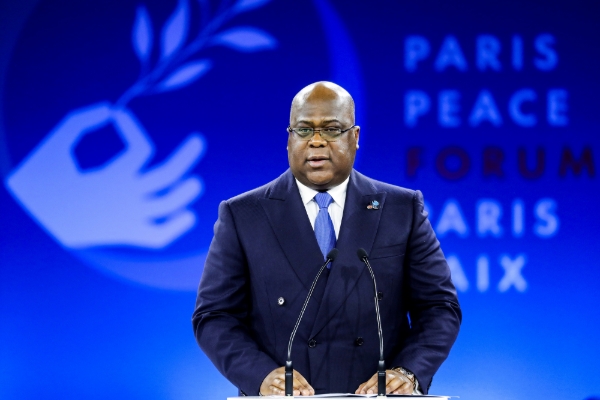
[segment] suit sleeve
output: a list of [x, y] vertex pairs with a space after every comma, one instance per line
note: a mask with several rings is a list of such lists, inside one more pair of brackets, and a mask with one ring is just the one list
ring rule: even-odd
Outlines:
[[449, 267], [424, 209], [424, 200], [420, 191], [415, 191], [413, 199], [413, 219], [404, 268], [407, 281], [407, 298], [411, 327], [402, 347], [390, 366], [401, 366], [408, 369], [414, 373], [419, 383], [419, 387], [423, 394], [427, 393], [434, 374], [448, 355], [457, 337], [462, 317], [455, 288], [451, 280]]
[[249, 327], [250, 285], [247, 261], [237, 233], [233, 216], [229, 204], [224, 201], [219, 206], [219, 216], [214, 228], [214, 236], [206, 260], [198, 291], [195, 310], [192, 317], [192, 322], [196, 340], [204, 352], [222, 374], [245, 394], [257, 396], [262, 382], [267, 374], [279, 366], [259, 346], [253, 338]]

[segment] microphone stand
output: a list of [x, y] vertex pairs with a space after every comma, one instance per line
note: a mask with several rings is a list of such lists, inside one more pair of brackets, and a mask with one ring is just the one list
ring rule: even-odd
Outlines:
[[318, 280], [327, 265], [332, 262], [337, 257], [338, 251], [335, 247], [327, 254], [325, 262], [321, 267], [312, 283], [296, 323], [293, 330], [288, 344], [287, 359], [285, 366], [285, 396], [293, 396], [293, 364], [291, 359], [292, 343], [300, 323], [309, 301], [316, 286]]
[[374, 296], [378, 330], [379, 341], [380, 357], [378, 364], [378, 396], [386, 396], [386, 372], [383, 347], [383, 337], [379, 307], [378, 291], [377, 289], [375, 276], [368, 260], [368, 256], [366, 252], [362, 247], [358, 251], [358, 256], [366, 265], [370, 273], [374, 286]]

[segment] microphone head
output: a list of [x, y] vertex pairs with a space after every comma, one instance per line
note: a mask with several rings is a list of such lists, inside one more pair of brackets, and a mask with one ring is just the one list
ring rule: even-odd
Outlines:
[[333, 249], [332, 248], [328, 254], [327, 253], [326, 259], [328, 259], [332, 262], [334, 261], [338, 254], [338, 249], [334, 248]]
[[368, 254], [364, 248], [360, 248], [357, 250], [357, 254], [360, 260], [363, 261], [364, 259], [368, 259]]

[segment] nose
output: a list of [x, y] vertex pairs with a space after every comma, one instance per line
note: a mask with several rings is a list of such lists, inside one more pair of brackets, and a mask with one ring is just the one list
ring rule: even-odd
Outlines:
[[313, 136], [309, 141], [309, 146], [312, 147], [322, 147], [326, 146], [328, 142], [324, 139], [322, 137], [320, 134], [320, 131], [315, 131], [314, 135]]

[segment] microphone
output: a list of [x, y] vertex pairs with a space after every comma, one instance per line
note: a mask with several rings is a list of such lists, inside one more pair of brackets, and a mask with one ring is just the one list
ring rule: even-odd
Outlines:
[[321, 267], [312, 283], [294, 328], [291, 334], [288, 345], [287, 360], [285, 366], [285, 396], [293, 396], [293, 369], [291, 357], [292, 343], [306, 308], [314, 290], [317, 282], [323, 271], [327, 265], [334, 261], [338, 254], [338, 250], [334, 247], [327, 255], [324, 263]]
[[386, 396], [386, 373], [384, 357], [383, 342], [383, 335], [381, 325], [381, 320], [378, 301], [379, 302], [375, 276], [368, 259], [368, 255], [365, 249], [359, 247], [357, 254], [359, 258], [367, 267], [370, 273], [374, 286], [375, 298], [375, 308], [377, 319], [379, 341], [380, 357], [378, 365], [378, 396]]

